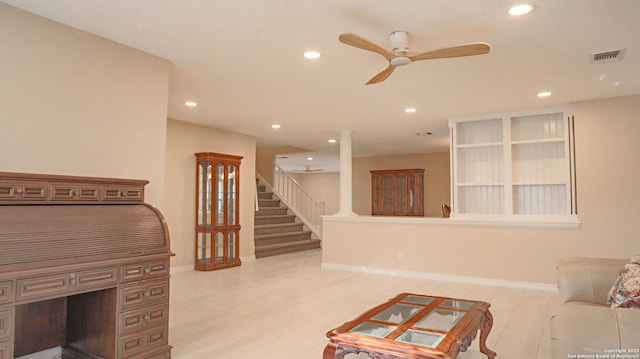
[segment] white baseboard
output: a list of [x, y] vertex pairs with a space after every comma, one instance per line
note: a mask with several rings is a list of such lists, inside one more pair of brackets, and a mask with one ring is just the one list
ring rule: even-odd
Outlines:
[[488, 285], [515, 288], [526, 289], [549, 291], [557, 291], [557, 286], [553, 284], [549, 284], [530, 282], [511, 281], [498, 279], [493, 279], [442, 274], [436, 273], [405, 271], [382, 268], [350, 265], [330, 263], [323, 262], [321, 267], [325, 269], [331, 269], [365, 273], [379, 274], [404, 277], [435, 280], [438, 281], [465, 283], [477, 285]]

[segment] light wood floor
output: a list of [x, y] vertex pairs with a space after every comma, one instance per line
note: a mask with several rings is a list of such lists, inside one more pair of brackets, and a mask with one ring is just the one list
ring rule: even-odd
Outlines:
[[[183, 272], [174, 274], [171, 279], [170, 316], [170, 342], [173, 346], [173, 359], [319, 359], [327, 342], [326, 332], [354, 318], [369, 308], [382, 303], [402, 292], [409, 292], [479, 300], [490, 302], [495, 323], [487, 341], [487, 346], [497, 352], [499, 359], [546, 359], [550, 357], [549, 318], [558, 301], [556, 292], [456, 283], [374, 274], [359, 273], [321, 268], [321, 250], [308, 251], [245, 262], [239, 267], [210, 272]], [[458, 355], [460, 359], [487, 358], [478, 351], [477, 337], [467, 351]], [[350, 358], [368, 358], [361, 355]]]

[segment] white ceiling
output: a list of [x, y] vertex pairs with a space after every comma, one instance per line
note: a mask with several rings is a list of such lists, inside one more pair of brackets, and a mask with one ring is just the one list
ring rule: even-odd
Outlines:
[[[172, 118], [256, 136], [258, 145], [296, 146], [318, 153], [339, 153], [339, 143], [329, 145], [328, 138], [339, 138], [340, 129], [352, 129], [353, 156], [448, 151], [447, 118], [459, 116], [543, 107], [591, 99], [640, 93], [640, 0], [535, 0], [537, 11], [517, 19], [506, 14], [509, 6], [517, 1], [493, 0], [86, 0], [0, 0], [8, 4], [167, 59], [172, 63], [168, 114]], [[491, 44], [491, 53], [482, 56], [422, 61], [399, 68], [383, 83], [365, 86], [367, 80], [386, 66], [386, 60], [378, 54], [350, 47], [338, 42], [339, 33], [352, 32], [388, 48], [388, 33], [404, 29], [411, 33], [410, 47], [415, 52], [482, 41]], [[592, 53], [626, 48], [622, 61], [599, 64], [591, 64]], [[311, 49], [320, 51], [323, 57], [314, 61], [305, 60], [301, 53]], [[541, 99], [535, 95], [542, 90], [552, 91], [552, 97]], [[198, 108], [186, 108], [183, 103], [188, 100], [198, 101]], [[415, 114], [404, 114], [406, 106], [418, 108]], [[433, 136], [416, 136], [415, 132], [432, 132]], [[278, 131], [270, 128], [275, 122], [283, 126]]]

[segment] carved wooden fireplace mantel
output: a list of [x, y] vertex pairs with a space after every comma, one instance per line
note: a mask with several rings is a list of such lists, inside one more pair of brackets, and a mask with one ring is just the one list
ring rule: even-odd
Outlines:
[[0, 172], [0, 359], [9, 359], [58, 347], [65, 358], [154, 358], [171, 358], [171, 347], [168, 343], [170, 242], [168, 229], [161, 212], [144, 202], [144, 187], [149, 181]]

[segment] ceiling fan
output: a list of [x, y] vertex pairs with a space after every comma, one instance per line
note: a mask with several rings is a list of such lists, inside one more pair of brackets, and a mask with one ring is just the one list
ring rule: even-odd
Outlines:
[[311, 166], [306, 165], [304, 170], [292, 170], [289, 172], [302, 173], [320, 172], [324, 171], [324, 169], [322, 168], [312, 169]]
[[406, 65], [412, 62], [431, 59], [447, 58], [469, 56], [487, 54], [490, 50], [490, 45], [486, 43], [482, 42], [473, 43], [459, 46], [421, 52], [410, 52], [408, 46], [409, 33], [406, 31], [395, 31], [390, 34], [391, 50], [386, 49], [359, 36], [351, 33], [344, 33], [339, 36], [339, 41], [345, 44], [362, 49], [378, 53], [383, 56], [389, 61], [389, 65], [383, 70], [374, 76], [366, 82], [367, 85], [382, 82], [393, 72], [396, 67]]

